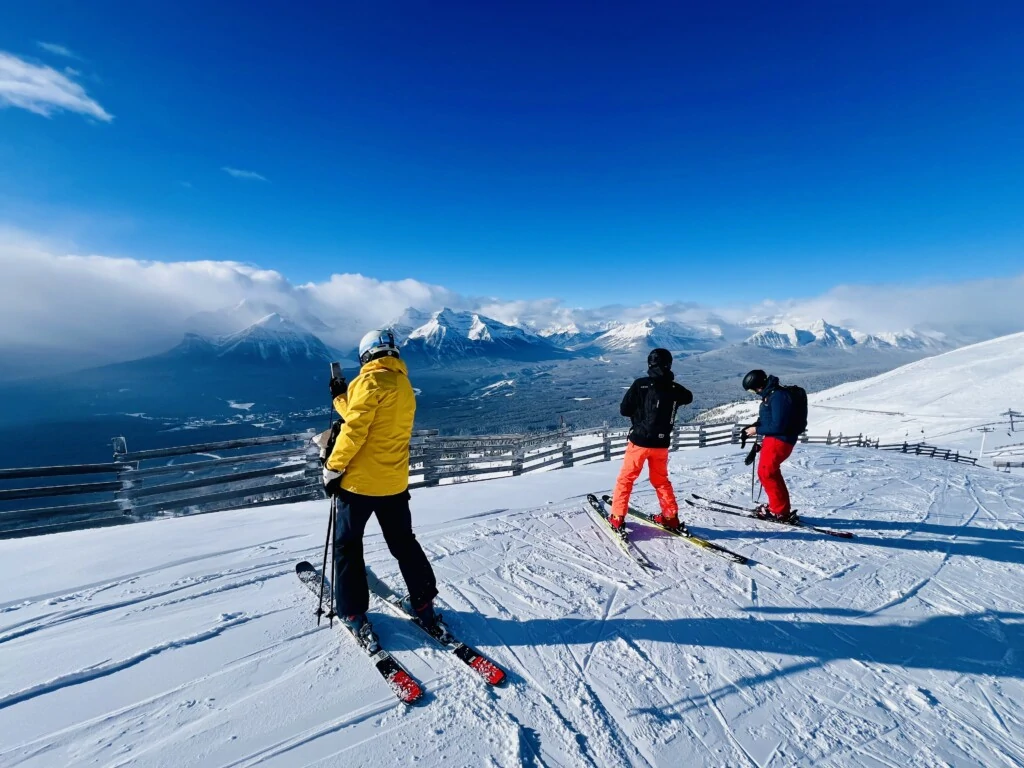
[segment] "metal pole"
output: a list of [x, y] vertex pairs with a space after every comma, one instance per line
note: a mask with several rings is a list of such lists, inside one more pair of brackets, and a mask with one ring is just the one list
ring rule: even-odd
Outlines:
[[[328, 549], [332, 539], [332, 534], [334, 526], [336, 497], [332, 495], [331, 497], [330, 514], [325, 543], [323, 561], [323, 565], [321, 575], [321, 584], [317, 614], [317, 625], [319, 626], [321, 617], [324, 613], [323, 608], [323, 595], [326, 579], [326, 567], [328, 560]], [[328, 612], [328, 617], [333, 627], [334, 607], [334, 599], [333, 580], [335, 577], [334, 570], [332, 567], [332, 588], [330, 598], [330, 608]], [[332, 552], [332, 565], [333, 563], [333, 549]]]
[[983, 427], [978, 430], [982, 433], [981, 447], [979, 453], [979, 460], [984, 457], [984, 451], [986, 439], [989, 432], [994, 431], [993, 428]]

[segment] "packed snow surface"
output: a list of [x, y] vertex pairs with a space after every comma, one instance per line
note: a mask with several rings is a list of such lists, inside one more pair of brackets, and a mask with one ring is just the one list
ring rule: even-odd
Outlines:
[[[0, 764], [7, 766], [601, 766], [1018, 766], [1024, 763], [1024, 484], [1019, 478], [945, 462], [860, 449], [799, 446], [787, 469], [796, 503], [814, 523], [857, 534], [849, 541], [683, 507], [694, 531], [753, 559], [753, 566], [731, 565], [658, 530], [634, 526], [634, 539], [661, 571], [652, 575], [631, 565], [585, 509], [580, 494], [610, 489], [618, 463], [413, 492], [417, 533], [436, 569], [446, 617], [454, 630], [509, 670], [507, 687], [492, 690], [405, 621], [374, 606], [372, 618], [383, 641], [428, 691], [421, 706], [402, 706], [338, 627], [315, 626], [314, 600], [293, 575], [296, 560], [320, 561], [327, 516], [323, 501], [0, 542]], [[679, 495], [692, 491], [741, 501], [749, 492], [749, 474], [734, 447], [673, 454], [672, 479]], [[366, 558], [379, 575], [400, 586], [396, 566], [373, 523], [366, 536]], [[635, 502], [654, 510], [654, 497], [641, 480]]]

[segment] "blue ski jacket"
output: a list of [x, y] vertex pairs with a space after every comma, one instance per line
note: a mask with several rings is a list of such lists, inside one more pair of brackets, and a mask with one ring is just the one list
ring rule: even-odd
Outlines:
[[761, 394], [762, 399], [759, 411], [759, 418], [756, 424], [758, 434], [765, 436], [771, 436], [791, 444], [797, 444], [799, 435], [787, 434], [786, 425], [790, 423], [793, 406], [792, 398], [788, 392], [780, 387], [779, 379], [775, 376], [769, 376], [767, 384]]

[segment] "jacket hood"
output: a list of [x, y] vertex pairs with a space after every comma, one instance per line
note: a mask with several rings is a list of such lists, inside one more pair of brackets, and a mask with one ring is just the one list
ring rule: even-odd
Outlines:
[[766, 398], [780, 385], [780, 381], [778, 377], [771, 375], [769, 375], [765, 386], [761, 392], [761, 397]]
[[374, 371], [387, 370], [399, 373], [408, 376], [408, 371], [405, 362], [399, 358], [393, 357], [382, 357], [370, 361], [362, 366], [360, 370], [360, 375]]

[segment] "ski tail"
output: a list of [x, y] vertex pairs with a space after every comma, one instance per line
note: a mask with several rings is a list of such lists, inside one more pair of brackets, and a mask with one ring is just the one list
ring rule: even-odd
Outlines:
[[[422, 697], [423, 689], [389, 652], [381, 647], [374, 653], [369, 652], [346, 627], [346, 632], [352, 636], [358, 646], [370, 659], [379, 673], [399, 700], [407, 704], [412, 704]], [[322, 583], [325, 590], [330, 589], [330, 583], [309, 561], [300, 561], [295, 567], [297, 577], [315, 596], [319, 595]]]
[[728, 514], [762, 521], [775, 525], [803, 528], [834, 537], [850, 539], [855, 537], [853, 533], [814, 526], [802, 520], [795, 522], [786, 522], [761, 518], [754, 515], [754, 510], [734, 504], [701, 496], [697, 494], [690, 494], [697, 501], [685, 500], [688, 504], [722, 514]]
[[643, 570], [650, 572], [658, 570], [654, 564], [630, 541], [628, 533], [625, 529], [619, 530], [612, 528], [606, 512], [597, 496], [591, 493], [586, 498], [590, 511], [600, 520], [599, 525], [625, 554]]
[[[652, 517], [644, 512], [629, 505], [627, 509], [629, 514], [651, 526], [667, 532], [685, 540], [694, 545], [711, 553], [737, 564], [749, 564], [749, 558], [695, 535], [691, 531], [674, 530], [661, 525], [655, 522]], [[601, 499], [607, 504], [611, 505], [611, 497], [604, 495]]]
[[507, 677], [506, 672], [497, 664], [474, 648], [460, 641], [447, 626], [437, 627], [432, 631], [420, 623], [418, 619], [407, 611], [400, 596], [367, 566], [367, 578], [370, 591], [395, 613], [409, 620], [422, 631], [479, 675], [489, 684], [493, 686], [501, 685]]

